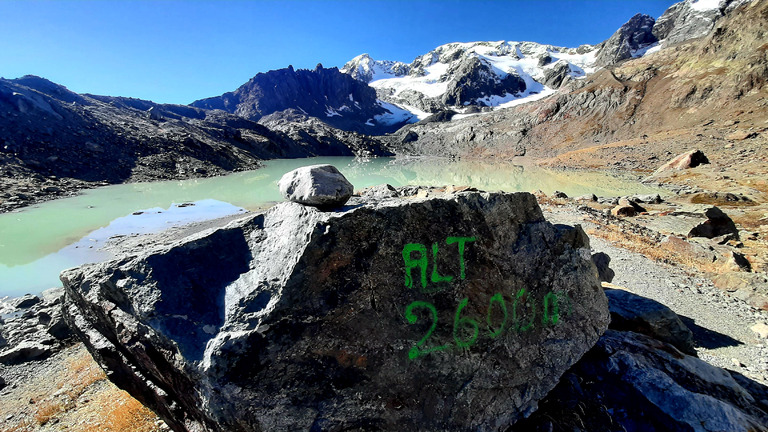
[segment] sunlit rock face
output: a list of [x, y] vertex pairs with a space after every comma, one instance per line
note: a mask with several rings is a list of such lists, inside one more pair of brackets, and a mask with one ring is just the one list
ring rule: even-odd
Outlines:
[[503, 430], [536, 409], [537, 402], [556, 385], [561, 375], [595, 344], [609, 322], [608, 304], [589, 252], [588, 240], [582, 229], [547, 223], [532, 194], [462, 192], [433, 198], [405, 197], [353, 198], [338, 211], [326, 211], [289, 202], [235, 224], [135, 256], [64, 272], [62, 277], [66, 290], [68, 319], [113, 381], [152, 408], [176, 431], [351, 430]]

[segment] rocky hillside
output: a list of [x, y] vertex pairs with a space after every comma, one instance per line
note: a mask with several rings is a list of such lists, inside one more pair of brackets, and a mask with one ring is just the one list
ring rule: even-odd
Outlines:
[[[539, 158], [560, 157], [556, 162], [596, 167], [653, 168], [670, 156], [692, 146], [702, 146], [716, 154], [721, 153], [729, 141], [744, 140], [746, 158], [765, 145], [766, 81], [768, 77], [765, 36], [768, 32], [768, 2], [761, 0], [723, 9], [724, 17], [711, 27], [711, 20], [694, 32], [689, 26], [693, 19], [700, 16], [693, 1], [672, 8], [666, 17], [649, 28], [649, 21], [637, 17], [604, 44], [602, 50], [609, 46], [625, 46], [629, 41], [646, 40], [655, 33], [668, 38], [659, 42], [663, 49], [647, 50], [644, 56], [607, 66], [580, 80], [573, 80], [553, 95], [540, 101], [449, 122], [432, 122], [407, 126], [393, 139], [403, 152], [427, 154], [512, 157], [526, 154]], [[679, 34], [698, 34], [706, 28], [712, 28], [705, 37], [682, 43], [670, 43]], [[640, 29], [631, 37], [627, 37], [629, 27]], [[599, 51], [597, 59], [605, 57]]]
[[0, 175], [0, 209], [7, 210], [36, 201], [42, 197], [54, 196], [94, 184], [216, 175], [234, 171], [257, 168], [261, 159], [303, 157], [325, 155], [390, 155], [377, 140], [356, 133], [340, 131], [327, 126], [320, 128], [300, 120], [277, 130], [225, 112], [178, 105], [163, 105], [136, 99], [76, 94], [59, 85], [33, 75], [13, 80], [0, 79], [0, 166], [4, 167]]
[[220, 96], [194, 101], [191, 106], [209, 109], [220, 109], [247, 119], [257, 121], [263, 117], [289, 109], [301, 111], [305, 115], [321, 119], [324, 123], [340, 129], [376, 134], [397, 130], [409, 119], [411, 115], [402, 116], [402, 110], [391, 108], [379, 102], [373, 89], [334, 68], [324, 68], [319, 63], [314, 70], [294, 70], [291, 65], [287, 68], [258, 74], [236, 90]]

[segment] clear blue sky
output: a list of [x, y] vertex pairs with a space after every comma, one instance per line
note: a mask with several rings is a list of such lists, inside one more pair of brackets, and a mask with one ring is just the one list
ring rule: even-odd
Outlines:
[[43, 76], [76, 92], [147, 99], [162, 103], [184, 103], [234, 90], [257, 73], [292, 65], [296, 68], [313, 68], [318, 63], [340, 67], [354, 56], [367, 52], [374, 58], [409, 62], [441, 44], [485, 40], [525, 40], [571, 47], [605, 40], [635, 13], [645, 13], [657, 18], [674, 0], [530, 1], [394, 1], [359, 0], [351, 1], [33, 1], [0, 0], [0, 77], [15, 78], [28, 74]]

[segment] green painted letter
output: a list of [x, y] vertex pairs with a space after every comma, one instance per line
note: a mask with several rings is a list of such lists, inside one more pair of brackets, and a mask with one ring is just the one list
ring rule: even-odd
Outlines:
[[[405, 265], [405, 286], [408, 288], [413, 288], [413, 279], [410, 271], [415, 267], [420, 267], [420, 278], [422, 289], [426, 288], [427, 284], [427, 249], [423, 244], [413, 243], [409, 243], [404, 246], [402, 253]], [[418, 260], [413, 260], [411, 257], [413, 251], [419, 252], [420, 256]]]
[[453, 280], [453, 276], [443, 276], [439, 275], [437, 268], [438, 243], [433, 243], [432, 247], [433, 263], [433, 267], [431, 275], [431, 283], [445, 282], [449, 282]]
[[465, 244], [468, 242], [472, 242], [476, 241], [476, 237], [448, 237], [445, 242], [449, 245], [454, 243], [458, 243], [459, 250], [460, 270], [460, 277], [462, 280], [466, 278], [466, 267], [464, 259]]

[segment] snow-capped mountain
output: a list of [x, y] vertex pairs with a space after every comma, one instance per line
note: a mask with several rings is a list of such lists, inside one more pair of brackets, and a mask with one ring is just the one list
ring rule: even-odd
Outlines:
[[443, 45], [417, 58], [410, 64], [399, 62], [374, 60], [367, 54], [360, 55], [346, 64], [341, 71], [372, 86], [381, 100], [400, 106], [423, 118], [432, 113], [448, 108], [464, 111], [469, 107], [489, 107], [506, 106], [537, 98], [550, 93], [569, 80], [581, 77], [593, 71], [596, 48], [587, 44], [578, 48], [567, 48], [528, 42], [498, 41], [494, 42], [453, 43]]
[[[725, 13], [750, 0], [686, 0], [672, 6], [657, 20], [647, 15], [636, 14], [607, 40], [597, 45], [585, 45], [575, 48], [560, 47], [532, 42], [499, 41], [495, 42], [451, 43], [439, 47], [417, 58], [409, 64], [387, 60], [374, 60], [369, 54], [363, 54], [346, 63], [341, 71], [373, 87], [379, 99], [387, 104], [389, 111], [406, 110], [421, 119], [447, 108], [462, 113], [469, 113], [512, 106], [542, 98], [553, 93], [569, 81], [582, 78], [600, 68], [610, 66], [627, 59], [640, 57], [670, 45], [706, 35]], [[400, 113], [398, 119], [404, 119], [408, 114]]]

